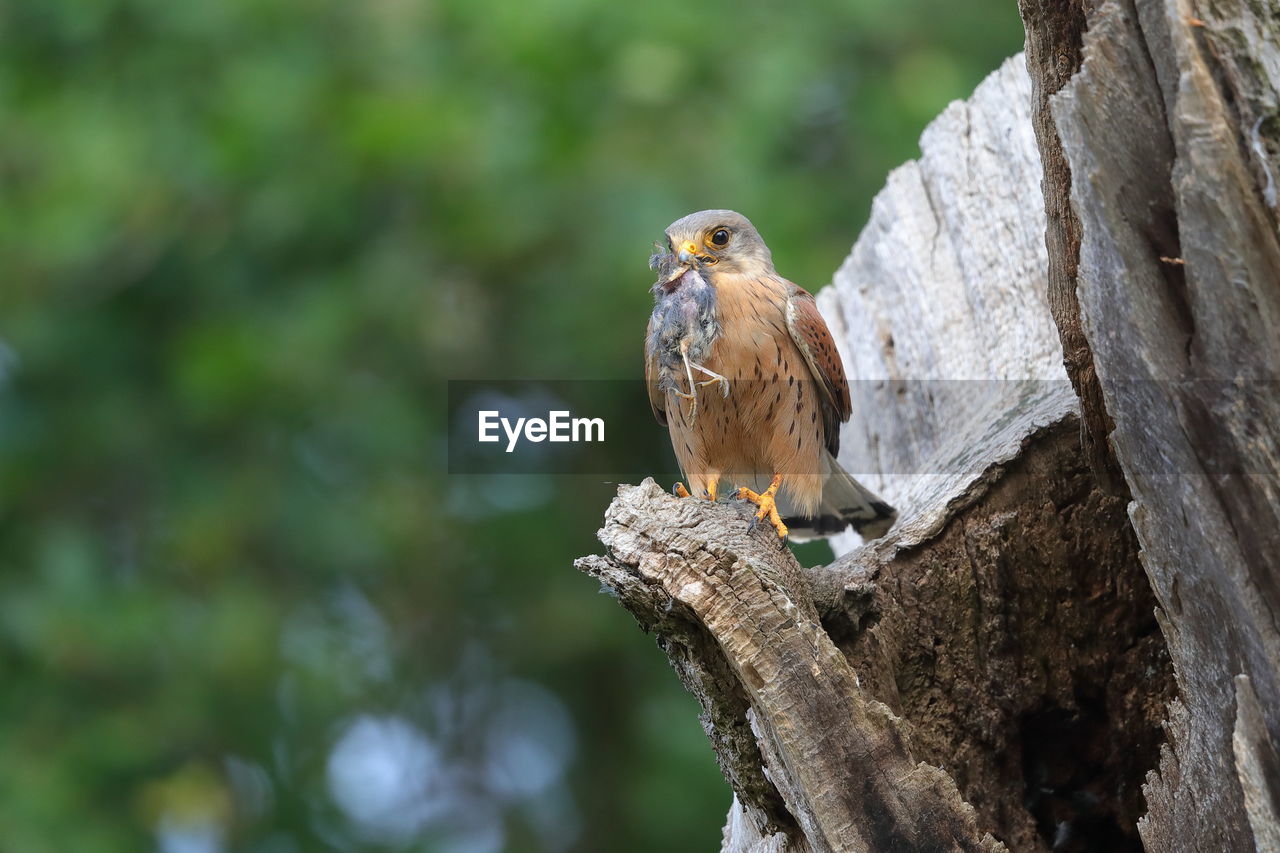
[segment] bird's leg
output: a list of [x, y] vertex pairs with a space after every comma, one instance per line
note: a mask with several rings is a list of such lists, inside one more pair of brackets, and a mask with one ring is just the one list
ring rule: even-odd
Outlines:
[[781, 473], [775, 473], [769, 486], [764, 492], [757, 493], [746, 487], [740, 487], [737, 492], [737, 497], [755, 503], [759, 508], [751, 524], [752, 530], [760, 522], [767, 519], [772, 525], [780, 538], [785, 540], [788, 535], [788, 530], [777, 510], [775, 497], [780, 486], [782, 477]]
[[696, 383], [698, 387], [704, 387], [712, 384], [719, 383], [722, 397], [728, 398], [730, 387], [729, 380], [725, 377], [697, 363], [689, 362], [691, 367], [707, 375], [711, 378]]
[[691, 496], [689, 492], [682, 482], [677, 481], [672, 488], [673, 495], [680, 498], [686, 498]]

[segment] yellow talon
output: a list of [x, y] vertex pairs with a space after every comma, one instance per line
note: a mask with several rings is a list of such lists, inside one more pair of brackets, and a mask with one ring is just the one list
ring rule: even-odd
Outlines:
[[740, 487], [737, 492], [737, 498], [756, 503], [759, 507], [751, 526], [754, 528], [756, 524], [767, 519], [774, 528], [779, 538], [785, 540], [789, 533], [777, 509], [775, 497], [781, 482], [781, 474], [775, 474], [769, 487], [763, 492], [757, 493], [746, 487]]
[[[703, 491], [702, 497], [713, 502], [717, 499], [718, 476], [709, 481]], [[673, 495], [683, 498], [690, 497], [691, 494], [682, 482], [675, 482], [672, 488]]]

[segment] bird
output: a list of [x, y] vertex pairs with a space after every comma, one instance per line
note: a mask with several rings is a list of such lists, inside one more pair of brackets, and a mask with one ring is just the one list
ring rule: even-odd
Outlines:
[[835, 343], [811, 293], [777, 274], [769, 248], [746, 216], [730, 210], [703, 210], [678, 219], [665, 229], [665, 243], [656, 243], [649, 267], [659, 275], [652, 287], [654, 305], [645, 336], [645, 379], [651, 408], [659, 424], [667, 426], [680, 469], [689, 486], [677, 481], [672, 490], [679, 498], [695, 494], [716, 502], [723, 482], [738, 486], [731, 495], [757, 505], [751, 528], [767, 520], [782, 542], [833, 535], [851, 525], [866, 540], [882, 537], [898, 517], [895, 510], [847, 473], [838, 462], [839, 428], [852, 414], [849, 388]]

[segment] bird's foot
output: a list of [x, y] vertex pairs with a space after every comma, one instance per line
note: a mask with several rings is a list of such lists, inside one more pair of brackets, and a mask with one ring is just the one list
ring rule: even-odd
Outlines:
[[[702, 498], [714, 502], [717, 500], [717, 494], [718, 478], [710, 481], [707, 487], [702, 490]], [[676, 482], [673, 486], [671, 492], [677, 497], [686, 498], [692, 495], [682, 482]]]
[[753, 531], [759, 523], [766, 520], [773, 526], [779, 538], [785, 542], [789, 534], [788, 529], [782, 520], [776, 505], [776, 494], [781, 482], [781, 474], [774, 476], [769, 487], [764, 492], [758, 493], [746, 487], [740, 487], [737, 492], [737, 498], [752, 502], [757, 505], [759, 509], [750, 525], [749, 529]]

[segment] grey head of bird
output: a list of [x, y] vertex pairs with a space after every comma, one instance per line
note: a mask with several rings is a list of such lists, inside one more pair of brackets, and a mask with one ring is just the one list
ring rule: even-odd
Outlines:
[[665, 229], [666, 245], [656, 244], [657, 251], [650, 259], [650, 268], [660, 273], [655, 288], [677, 283], [683, 274], [691, 270], [698, 272], [713, 284], [718, 276], [727, 273], [751, 276], [773, 274], [774, 270], [770, 251], [751, 222], [742, 214], [729, 210], [705, 210], [690, 214], [674, 222]]

